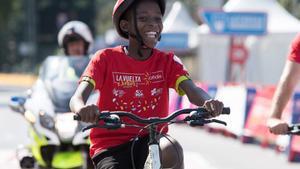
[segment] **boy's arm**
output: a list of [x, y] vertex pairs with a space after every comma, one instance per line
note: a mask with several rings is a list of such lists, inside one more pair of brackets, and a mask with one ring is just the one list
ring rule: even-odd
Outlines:
[[88, 82], [82, 81], [77, 88], [70, 101], [70, 108], [72, 112], [78, 112], [81, 108], [81, 107], [85, 106], [85, 104], [89, 96], [93, 89], [92, 84], [91, 86]]
[[94, 88], [92, 84], [85, 81], [81, 81], [79, 85], [71, 99], [69, 104], [71, 111], [75, 113], [80, 115], [81, 119], [81, 121], [88, 122], [95, 122], [97, 113], [99, 112], [98, 107], [95, 105], [85, 105], [89, 96], [93, 90], [93, 88]]
[[190, 102], [198, 106], [203, 106], [209, 113], [210, 111], [212, 118], [221, 114], [223, 109], [223, 103], [217, 100], [212, 99], [205, 91], [195, 85], [192, 80], [183, 80], [179, 85], [180, 89], [182, 89], [186, 94], [189, 99]]
[[192, 80], [185, 80], [179, 84], [180, 89], [182, 89], [185, 93], [189, 99], [190, 102], [198, 106], [203, 106], [205, 101], [208, 100], [213, 99], [205, 91], [195, 85]]

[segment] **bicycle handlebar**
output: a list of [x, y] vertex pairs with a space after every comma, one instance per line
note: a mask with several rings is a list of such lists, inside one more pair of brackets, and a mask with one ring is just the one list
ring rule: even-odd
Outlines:
[[[92, 128], [100, 128], [115, 129], [120, 128], [125, 126], [125, 124], [121, 122], [120, 117], [127, 117], [139, 123], [146, 124], [157, 124], [170, 122], [174, 119], [180, 115], [185, 114], [190, 114], [182, 121], [188, 122], [192, 126], [202, 126], [205, 124], [214, 122], [226, 125], [226, 122], [215, 119], [208, 119], [209, 117], [209, 112], [204, 108], [193, 108], [188, 109], [181, 109], [176, 111], [168, 116], [164, 118], [155, 117], [147, 118], [142, 118], [136, 115], [129, 112], [119, 111], [102, 111], [98, 117], [98, 121], [104, 120], [105, 124], [103, 125], [93, 124], [83, 129], [84, 130], [86, 130]], [[230, 114], [230, 108], [226, 107], [224, 107], [222, 113], [220, 114]], [[81, 120], [81, 117], [77, 114], [74, 115], [74, 120]]]
[[295, 135], [300, 135], [300, 123], [296, 124], [294, 124], [289, 126], [288, 129], [288, 133], [286, 134]]

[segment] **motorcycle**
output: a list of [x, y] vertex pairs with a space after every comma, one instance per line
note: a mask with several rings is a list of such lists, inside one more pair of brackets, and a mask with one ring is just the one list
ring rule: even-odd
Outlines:
[[[26, 96], [15, 96], [11, 98], [10, 105], [11, 109], [23, 115], [23, 116], [29, 124], [29, 133], [31, 144], [17, 151], [17, 155], [19, 162], [21, 168], [59, 168], [63, 169], [72, 168], [77, 168], [84, 169], [93, 168], [92, 162], [89, 156], [89, 131], [82, 132], [82, 129], [89, 124], [73, 120], [73, 114], [70, 110], [69, 106], [69, 102], [78, 85], [79, 78], [87, 65], [89, 61], [89, 57], [76, 57], [54, 56], [49, 56], [43, 63], [40, 69], [38, 77], [33, 87], [26, 92]], [[99, 94], [93, 93], [87, 102], [95, 103]]]

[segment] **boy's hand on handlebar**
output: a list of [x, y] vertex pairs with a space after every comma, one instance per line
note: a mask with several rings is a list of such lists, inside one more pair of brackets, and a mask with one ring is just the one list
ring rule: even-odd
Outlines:
[[222, 113], [224, 105], [223, 104], [221, 101], [210, 99], [211, 100], [206, 100], [204, 103], [203, 107], [209, 112], [211, 117], [215, 117], [220, 115]]
[[287, 123], [282, 121], [279, 119], [272, 118], [268, 120], [268, 122], [267, 126], [269, 127], [269, 131], [274, 134], [278, 135], [283, 134], [287, 134], [288, 132], [288, 125]]
[[97, 121], [97, 117], [99, 114], [99, 110], [97, 106], [93, 104], [94, 105], [88, 105], [83, 107], [77, 112], [75, 113], [78, 114], [80, 117], [80, 121], [93, 123]]

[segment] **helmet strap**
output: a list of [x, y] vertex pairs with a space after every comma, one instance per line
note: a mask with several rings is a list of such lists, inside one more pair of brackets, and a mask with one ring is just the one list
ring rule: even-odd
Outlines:
[[133, 11], [133, 16], [134, 26], [136, 33], [136, 35], [134, 35], [128, 34], [133, 37], [137, 40], [138, 44], [138, 54], [141, 58], [143, 57], [142, 52], [141, 53], [142, 48], [148, 48], [148, 46], [144, 43], [139, 31], [137, 25], [137, 19], [136, 15], [137, 17], [136, 13], [137, 7], [136, 9], [136, 4], [134, 4]]

